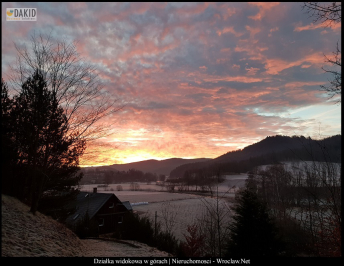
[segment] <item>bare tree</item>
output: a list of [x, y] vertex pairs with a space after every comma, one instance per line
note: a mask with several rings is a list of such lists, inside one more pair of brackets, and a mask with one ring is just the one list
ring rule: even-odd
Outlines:
[[308, 243], [308, 247], [314, 247], [313, 252], [318, 255], [333, 256], [340, 254], [341, 219], [341, 188], [340, 181], [341, 165], [330, 161], [325, 147], [321, 146], [322, 152], [324, 153], [325, 161], [302, 161], [294, 162], [290, 165], [275, 165], [269, 166], [264, 170], [256, 170], [251, 173], [247, 181], [250, 188], [257, 192], [258, 196], [266, 202], [271, 212], [284, 227], [286, 229], [291, 226], [290, 221], [300, 226], [301, 231], [306, 233], [310, 238]]
[[140, 189], [140, 188], [139, 184], [135, 182], [131, 182], [130, 185], [130, 190], [135, 191], [141, 190]]
[[314, 19], [313, 22], [318, 22], [323, 23], [327, 26], [331, 26], [334, 23], [340, 23], [341, 21], [341, 2], [322, 2], [324, 3], [316, 2], [304, 2], [302, 7], [309, 15], [311, 17]]
[[118, 99], [114, 99], [105, 89], [100, 80], [97, 69], [79, 55], [74, 44], [63, 40], [54, 40], [51, 34], [47, 35], [41, 34], [37, 35], [34, 33], [31, 37], [31, 42], [30, 46], [14, 44], [17, 51], [17, 59], [15, 64], [10, 67], [11, 71], [8, 78], [15, 91], [20, 92], [21, 86], [36, 70], [40, 70], [47, 84], [48, 89], [55, 94], [59, 105], [64, 109], [64, 113], [67, 117], [68, 129], [68, 134], [86, 141], [87, 142], [94, 140], [109, 134], [109, 127], [99, 122], [102, 118], [109, 116], [123, 108], [118, 106]]
[[[322, 23], [326, 27], [332, 27], [334, 24], [341, 23], [341, 2], [327, 2], [323, 3], [315, 2], [304, 2], [302, 8], [308, 15], [314, 19], [313, 21], [314, 23], [318, 22]], [[330, 84], [326, 86], [321, 86], [322, 90], [327, 92], [330, 99], [336, 96], [340, 96], [335, 101], [335, 103], [341, 103], [341, 52], [337, 43], [336, 51], [332, 53], [334, 57], [330, 58], [325, 55], [325, 62], [326, 62], [332, 65], [332, 69], [322, 68], [325, 72], [333, 75], [333, 79], [329, 80]]]
[[161, 212], [161, 216], [164, 227], [165, 225], [165, 230], [168, 234], [172, 234], [172, 232], [177, 222], [177, 220], [176, 219], [179, 212], [180, 206], [175, 204], [171, 204], [170, 202], [167, 202], [162, 204]]
[[201, 200], [204, 205], [204, 211], [198, 221], [199, 225], [200, 233], [204, 236], [204, 240], [205, 248], [207, 255], [216, 257], [219, 256], [221, 257], [223, 255], [225, 244], [228, 238], [228, 223], [230, 219], [230, 209], [226, 202], [220, 198], [218, 193], [215, 201], [210, 201], [204, 198]]
[[340, 52], [338, 41], [335, 53], [334, 51], [333, 53], [333, 57], [331, 58], [324, 55], [326, 59], [326, 62], [331, 64], [332, 68], [331, 69], [322, 67], [323, 70], [327, 73], [328, 73], [332, 74], [333, 78], [332, 80], [329, 80], [329, 85], [322, 85], [320, 86], [322, 90], [328, 93], [330, 99], [336, 96], [340, 96], [335, 102], [337, 103], [341, 103], [341, 51]]
[[230, 208], [227, 204], [224, 199], [225, 195], [230, 191], [228, 190], [220, 194], [218, 188], [221, 178], [221, 169], [214, 169], [213, 174], [215, 175], [213, 180], [209, 180], [213, 183], [215, 180], [216, 184], [216, 190], [214, 196], [211, 188], [211, 197], [215, 199], [210, 201], [203, 197], [201, 200], [205, 208], [204, 212], [199, 220], [200, 233], [204, 236], [205, 249], [207, 250], [210, 256], [222, 256], [224, 251], [224, 247], [228, 237], [229, 231], [227, 226], [230, 218]]

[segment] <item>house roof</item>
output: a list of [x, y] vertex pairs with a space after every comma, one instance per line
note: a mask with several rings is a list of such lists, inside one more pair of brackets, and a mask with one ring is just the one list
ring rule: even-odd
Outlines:
[[129, 201], [125, 201], [121, 203], [126, 207], [126, 208], [128, 211], [132, 211], [132, 209], [133, 211], [132, 206]]
[[118, 198], [114, 194], [106, 193], [98, 193], [80, 192], [77, 196], [75, 201], [69, 204], [68, 207], [75, 207], [76, 211], [72, 214], [69, 215], [66, 220], [66, 223], [75, 223], [82, 219], [87, 212], [88, 211], [89, 218], [92, 219], [97, 213], [104, 204], [112, 197], [114, 197], [120, 202]]

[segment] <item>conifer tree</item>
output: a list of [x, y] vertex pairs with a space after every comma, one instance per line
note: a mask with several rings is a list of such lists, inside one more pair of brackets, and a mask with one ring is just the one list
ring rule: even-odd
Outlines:
[[273, 220], [270, 217], [266, 205], [258, 199], [256, 193], [248, 188], [240, 192], [237, 198], [237, 206], [234, 208], [235, 214], [233, 218], [233, 222], [230, 226], [230, 239], [228, 244], [227, 255], [233, 257], [248, 257], [275, 256], [280, 255], [283, 250], [283, 243], [278, 237], [278, 232]]
[[53, 198], [55, 200], [47, 204], [50, 210], [54, 209], [53, 202], [61, 206], [64, 205], [57, 198], [65, 198], [76, 192], [74, 188], [78, 183], [81, 178], [81, 174], [78, 174], [79, 168], [79, 156], [81, 156], [85, 148], [85, 143], [80, 138], [76, 138], [72, 135], [68, 135], [68, 122], [63, 110], [59, 105], [54, 91], [49, 91], [46, 83], [41, 72], [37, 69], [33, 76], [28, 78], [22, 85], [22, 89], [19, 95], [14, 97], [14, 104], [11, 111], [13, 127], [13, 136], [18, 153], [17, 166], [21, 169], [25, 169], [25, 175], [16, 174], [17, 185], [24, 188], [21, 197], [25, 199], [31, 206], [30, 211], [34, 213], [38, 210], [39, 202]]
[[2, 78], [1, 83], [1, 153], [2, 193], [9, 194], [15, 196], [19, 195], [18, 188], [15, 183], [13, 178], [12, 178], [15, 167], [16, 160], [18, 156], [18, 152], [15, 146], [13, 137], [13, 133], [14, 125], [11, 112], [13, 105], [13, 100], [9, 97], [8, 92], [8, 87], [5, 81]]

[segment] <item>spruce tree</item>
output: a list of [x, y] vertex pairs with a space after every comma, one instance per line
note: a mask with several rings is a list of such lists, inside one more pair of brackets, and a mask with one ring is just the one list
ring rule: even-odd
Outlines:
[[12, 115], [13, 101], [8, 94], [8, 87], [5, 81], [2, 78], [1, 83], [1, 157], [2, 189], [2, 193], [18, 197], [20, 193], [18, 190], [15, 179], [13, 178], [14, 172], [18, 171], [18, 168], [15, 167], [18, 156], [18, 151], [15, 144], [13, 136], [14, 126], [15, 122]]
[[248, 258], [253, 257], [279, 256], [283, 250], [283, 243], [278, 236], [278, 232], [273, 220], [270, 217], [266, 205], [258, 198], [256, 193], [248, 188], [246, 189], [240, 192], [237, 198], [237, 204], [234, 209], [235, 213], [233, 217], [233, 222], [230, 226], [230, 239], [228, 243], [227, 256], [234, 257]]
[[40, 202], [49, 201], [49, 204], [41, 204], [42, 210], [51, 211], [63, 205], [62, 199], [76, 194], [75, 187], [81, 178], [81, 174], [78, 173], [79, 169], [79, 158], [83, 153], [85, 146], [84, 141], [67, 134], [69, 124], [61, 106], [58, 105], [56, 93], [48, 90], [47, 84], [41, 72], [37, 69], [33, 76], [27, 79], [23, 84], [20, 94], [14, 98], [14, 105], [11, 113], [14, 118], [13, 133], [19, 156], [17, 163], [18, 167], [25, 170], [25, 175], [20, 177], [17, 173], [18, 185], [24, 187], [22, 196], [31, 206], [30, 211], [34, 213], [38, 210]]

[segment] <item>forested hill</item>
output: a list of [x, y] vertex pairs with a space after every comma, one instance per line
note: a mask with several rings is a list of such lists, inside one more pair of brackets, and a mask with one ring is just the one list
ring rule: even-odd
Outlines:
[[320, 140], [315, 140], [301, 136], [295, 136], [291, 137], [278, 135], [276, 136], [269, 136], [257, 143], [248, 146], [241, 150], [229, 152], [205, 163], [196, 163], [183, 165], [178, 167], [171, 171], [170, 176], [172, 178], [182, 177], [186, 170], [190, 170], [201, 169], [205, 167], [210, 167], [219, 166], [226, 171], [231, 172], [245, 172], [250, 170], [255, 166], [262, 164], [269, 164], [289, 160], [307, 160], [322, 161], [341, 162], [341, 135], [337, 135]]
[[[313, 156], [317, 157], [318, 159], [322, 159], [322, 152], [320, 147], [326, 147], [327, 151], [334, 155], [340, 155], [341, 149], [341, 135], [333, 136], [319, 141], [317, 140], [313, 140], [310, 138], [306, 138], [302, 136], [295, 136], [291, 137], [278, 135], [276, 136], [268, 136], [263, 140], [257, 143], [248, 146], [241, 150], [229, 152], [214, 159], [215, 162], [238, 161], [244, 160], [253, 157], [261, 156], [267, 154], [278, 153], [282, 153], [281, 155], [286, 156], [286, 159], [298, 159], [302, 160], [309, 159]], [[335, 160], [340, 158], [334, 158], [329, 160]], [[300, 159], [296, 157], [301, 156]], [[309, 156], [307, 157], [308, 152]]]
[[123, 164], [114, 164], [109, 166], [99, 167], [100, 169], [118, 171], [127, 171], [131, 169], [139, 170], [139, 171], [159, 174], [168, 175], [171, 171], [172, 170], [181, 165], [191, 163], [197, 162], [201, 162], [203, 163], [210, 160], [205, 158], [193, 159], [171, 158], [173, 159], [160, 160], [162, 161], [156, 160], [149, 160], [131, 163]]

